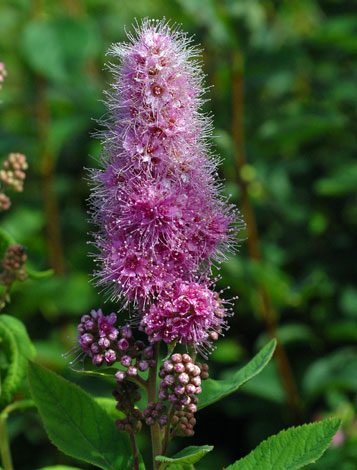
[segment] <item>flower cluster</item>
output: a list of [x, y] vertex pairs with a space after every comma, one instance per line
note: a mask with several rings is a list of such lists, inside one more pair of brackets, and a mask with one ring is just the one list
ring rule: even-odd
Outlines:
[[23, 183], [26, 176], [25, 170], [27, 170], [28, 166], [26, 158], [23, 154], [17, 153], [11, 153], [5, 161], [4, 161], [2, 170], [0, 170], [0, 181], [10, 188], [17, 192], [23, 192]]
[[[0, 171], [0, 182], [4, 186], [17, 192], [22, 192], [23, 188], [24, 180], [26, 176], [26, 171], [28, 167], [27, 161], [25, 156], [19, 153], [11, 153], [8, 157], [3, 163], [3, 167]], [[4, 192], [0, 192], [0, 210], [6, 210], [10, 207], [11, 203], [10, 199]]]
[[[163, 339], [168, 342], [178, 339], [195, 346], [207, 343], [211, 333], [214, 337], [226, 322], [214, 313], [225, 309], [215, 306], [214, 294], [209, 294], [211, 263], [224, 261], [225, 253], [235, 249], [234, 234], [243, 224], [238, 211], [222, 196], [217, 181], [217, 160], [211, 151], [208, 141], [212, 131], [211, 118], [200, 111], [203, 101], [203, 74], [197, 60], [199, 53], [184, 33], [169, 27], [168, 23], [145, 20], [136, 31], [136, 37], [129, 35], [130, 43], [113, 46], [110, 53], [121, 61], [120, 66], [110, 65], [116, 80], [107, 98], [109, 116], [103, 136], [102, 169], [92, 171], [93, 190], [91, 198], [92, 218], [100, 231], [94, 235], [99, 254], [95, 256], [99, 268], [95, 274], [98, 284], [107, 286], [114, 300], [121, 298], [144, 311], [142, 326], [153, 341]], [[183, 314], [175, 305], [181, 302], [190, 307]], [[207, 296], [202, 302], [198, 299]]]
[[7, 73], [5, 68], [5, 64], [2, 62], [0, 62], [0, 89], [2, 88], [2, 84], [7, 75]]
[[16, 280], [20, 281], [24, 281], [27, 277], [25, 266], [27, 259], [26, 249], [23, 245], [15, 244], [9, 246], [6, 251], [4, 257], [2, 261], [3, 270], [0, 274], [0, 283], [6, 285], [10, 285]]

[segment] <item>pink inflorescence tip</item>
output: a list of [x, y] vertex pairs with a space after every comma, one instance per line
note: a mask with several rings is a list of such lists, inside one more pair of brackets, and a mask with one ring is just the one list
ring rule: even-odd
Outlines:
[[[199, 51], [185, 34], [165, 21], [144, 20], [135, 30], [135, 35], [128, 34], [129, 42], [114, 45], [109, 52], [120, 64], [109, 64], [115, 79], [106, 101], [109, 113], [103, 134], [102, 169], [92, 171], [93, 191], [90, 199], [92, 219], [100, 229], [94, 236], [98, 253], [96, 257], [98, 267], [95, 276], [98, 285], [108, 287], [112, 300], [123, 299], [125, 304], [131, 302], [145, 313], [142, 326], [151, 337], [169, 341], [186, 336], [185, 342], [196, 345], [207, 341], [210, 332], [218, 329], [225, 323], [215, 315], [213, 293], [208, 290], [212, 262], [220, 263], [228, 252], [233, 252], [236, 246], [235, 233], [244, 225], [238, 211], [222, 196], [216, 171], [218, 161], [211, 151], [208, 140], [212, 132], [212, 119], [201, 111], [204, 91], [203, 75], [198, 58]], [[163, 308], [170, 312], [170, 324], [165, 325], [165, 316], [157, 312]], [[179, 303], [190, 305], [190, 310], [183, 313], [175, 305]], [[202, 305], [193, 297], [203, 295]], [[187, 291], [187, 296], [176, 285]]]

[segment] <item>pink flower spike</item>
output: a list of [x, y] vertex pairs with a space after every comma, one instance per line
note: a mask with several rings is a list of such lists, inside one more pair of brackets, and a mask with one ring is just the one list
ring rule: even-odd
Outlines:
[[[210, 275], [212, 263], [224, 260], [227, 252], [234, 252], [236, 245], [235, 232], [244, 226], [238, 211], [222, 195], [216, 180], [218, 160], [211, 150], [209, 140], [212, 134], [212, 118], [201, 111], [205, 89], [203, 81], [204, 77], [199, 60], [200, 52], [188, 37], [176, 27], [171, 27], [165, 20], [157, 21], [146, 19], [128, 35], [128, 43], [112, 45], [109, 53], [118, 64], [112, 62], [109, 66], [115, 80], [106, 96], [109, 119], [104, 123], [105, 129], [100, 135], [103, 140], [102, 169], [91, 171], [93, 188], [90, 200], [92, 220], [100, 228], [93, 238], [98, 252], [95, 256], [98, 268], [95, 274], [97, 284], [108, 288], [111, 300], [123, 299], [125, 305], [131, 303], [145, 311], [155, 299], [160, 302], [168, 297], [167, 293], [178, 280], [191, 286]], [[202, 320], [196, 339], [187, 322], [192, 305], [183, 293], [170, 306], [169, 316], [171, 328], [185, 335], [187, 330], [191, 336], [188, 342], [199, 343], [207, 336], [201, 332], [204, 327]], [[167, 323], [160, 315], [152, 312], [157, 317], [152, 331], [147, 323], [142, 326], [154, 342], [159, 339], [170, 342], [172, 337], [161, 334]], [[194, 307], [197, 319], [201, 313], [198, 305]]]

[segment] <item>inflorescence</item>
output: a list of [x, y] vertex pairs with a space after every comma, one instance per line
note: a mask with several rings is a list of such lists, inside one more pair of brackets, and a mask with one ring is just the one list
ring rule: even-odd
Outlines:
[[[212, 266], [218, 267], [237, 246], [236, 233], [245, 226], [239, 212], [223, 195], [217, 172], [218, 160], [212, 151], [209, 140], [212, 135], [212, 118], [201, 110], [204, 101], [204, 77], [199, 60], [200, 53], [186, 34], [166, 22], [147, 19], [135, 27], [135, 34], [128, 33], [129, 42], [112, 46], [109, 53], [119, 64], [108, 64], [115, 81], [106, 95], [108, 118], [103, 122], [105, 130], [98, 135], [104, 141], [100, 161], [102, 167], [91, 172], [93, 186], [90, 200], [92, 220], [99, 230], [93, 234], [97, 268], [94, 276], [97, 284], [107, 290], [112, 301], [122, 300], [123, 307], [131, 306], [135, 311], [128, 325], [119, 328], [115, 312], [105, 317], [100, 309], [83, 316], [78, 327], [78, 343], [82, 355], [89, 356], [95, 366], [117, 366], [116, 378], [117, 387], [113, 394], [118, 403], [117, 408], [126, 415], [117, 421], [118, 428], [133, 434], [140, 430], [143, 422], [150, 426], [166, 427], [166, 435], [192, 435], [202, 380], [208, 377], [208, 366], [194, 361], [197, 351], [206, 358], [213, 344], [228, 326], [227, 318], [233, 312], [229, 302], [221, 297], [222, 292], [215, 292], [216, 279], [212, 279]], [[140, 400], [139, 385], [148, 386], [146, 374], [157, 367], [153, 351], [161, 340], [168, 344], [171, 352], [176, 345], [183, 345], [187, 353], [175, 353], [168, 356], [159, 370], [160, 383], [158, 400], [149, 402], [142, 412], [135, 404]], [[133, 325], [147, 336], [147, 343], [133, 338]]]

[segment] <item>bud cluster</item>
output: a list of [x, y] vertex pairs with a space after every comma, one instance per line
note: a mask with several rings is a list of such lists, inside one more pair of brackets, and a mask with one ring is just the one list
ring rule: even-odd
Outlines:
[[27, 260], [26, 248], [19, 244], [15, 244], [9, 246], [6, 251], [4, 259], [2, 261], [3, 271], [0, 275], [0, 283], [6, 285], [10, 285], [16, 280], [23, 281], [27, 278], [27, 274], [25, 268], [25, 264]]
[[4, 161], [2, 170], [0, 170], [0, 180], [6, 185], [12, 189], [17, 192], [23, 192], [23, 183], [26, 176], [25, 170], [27, 170], [28, 166], [26, 158], [23, 154], [17, 153], [11, 153], [5, 161]]
[[123, 382], [127, 376], [132, 377], [137, 376], [139, 372], [143, 372], [149, 368], [155, 366], [156, 362], [153, 359], [153, 346], [146, 347], [145, 342], [135, 340], [130, 326], [126, 325], [119, 329], [114, 326], [118, 318], [114, 312], [105, 317], [101, 309], [97, 310], [92, 310], [89, 315], [82, 316], [81, 321], [77, 328], [79, 335], [79, 348], [92, 359], [93, 364], [97, 366], [106, 365], [111, 365], [118, 360], [126, 370], [119, 370], [115, 376], [118, 382]]
[[182, 411], [176, 411], [171, 421], [172, 435], [180, 436], [185, 437], [190, 437], [194, 435], [194, 431], [193, 428], [196, 423], [196, 420], [193, 413], [189, 411], [185, 411], [181, 410]]
[[7, 75], [6, 69], [5, 68], [5, 64], [2, 62], [0, 62], [0, 90], [2, 86], [2, 84]]
[[177, 410], [186, 410], [194, 413], [197, 409], [196, 405], [198, 401], [197, 395], [201, 394], [201, 375], [204, 371], [204, 377], [207, 377], [207, 370], [203, 371], [198, 365], [194, 363], [191, 357], [187, 354], [180, 355], [177, 353], [172, 355], [171, 359], [165, 361], [161, 367], [159, 375], [161, 379], [159, 390], [159, 396], [160, 400], [169, 400]]
[[133, 337], [132, 331], [129, 325], [125, 325], [121, 330], [121, 339], [117, 342], [118, 355], [121, 365], [127, 370], [119, 370], [115, 375], [118, 382], [123, 382], [128, 377], [136, 377], [141, 372], [145, 372], [150, 367], [154, 367], [157, 362], [153, 359], [154, 353], [152, 346], [146, 346], [143, 341], [137, 340]]
[[167, 422], [167, 408], [165, 404], [161, 402], [149, 402], [147, 407], [142, 414], [146, 424], [150, 426], [155, 425], [153, 424], [158, 423], [162, 428]]
[[113, 326], [117, 319], [116, 315], [112, 312], [109, 316], [104, 316], [102, 310], [92, 310], [89, 315], [83, 315], [77, 329], [79, 333], [79, 346], [92, 360], [93, 364], [99, 366], [104, 363], [106, 365], [111, 365], [118, 359], [115, 351], [115, 342], [118, 338], [119, 332], [117, 328]]
[[125, 381], [117, 383], [117, 389], [112, 393], [117, 402], [116, 408], [120, 411], [126, 414], [126, 418], [118, 419], [116, 422], [118, 429], [129, 433], [136, 433], [140, 431], [142, 426], [142, 412], [135, 407], [135, 403], [141, 399], [141, 395], [136, 384], [129, 381]]

